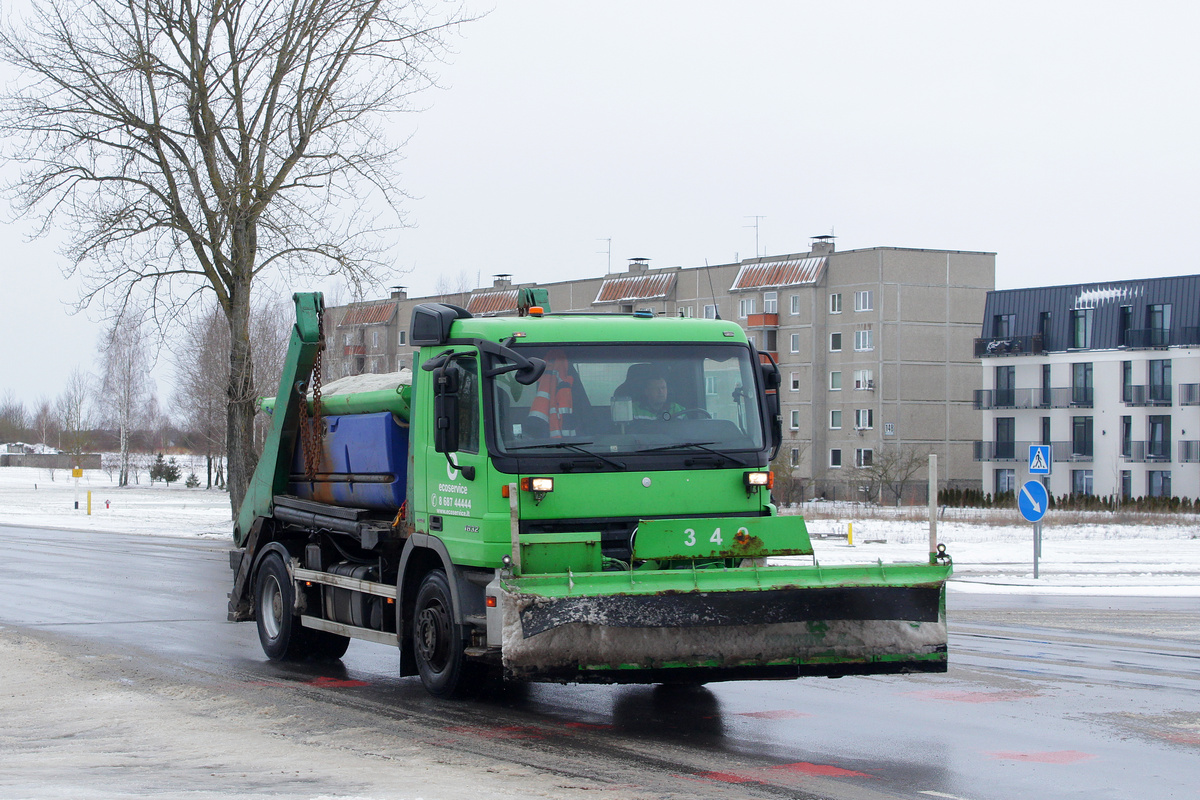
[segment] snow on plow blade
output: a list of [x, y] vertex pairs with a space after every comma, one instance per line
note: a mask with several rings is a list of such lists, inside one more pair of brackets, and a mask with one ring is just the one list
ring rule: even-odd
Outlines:
[[512, 676], [526, 679], [635, 683], [666, 681], [790, 678], [806, 675], [884, 674], [946, 671], [945, 583], [951, 567], [911, 563], [873, 566], [782, 566], [525, 576], [503, 580], [503, 662]]

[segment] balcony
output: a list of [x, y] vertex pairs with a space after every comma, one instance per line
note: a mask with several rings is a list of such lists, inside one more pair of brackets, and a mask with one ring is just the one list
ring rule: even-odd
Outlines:
[[1026, 441], [1019, 442], [1013, 441], [974, 441], [974, 462], [1019, 462], [1027, 461], [1029, 452], [1029, 446], [1038, 443]]
[[1053, 387], [1048, 389], [1039, 388], [974, 390], [974, 408], [978, 410], [1003, 409], [1093, 408], [1094, 391], [1092, 387]]
[[757, 328], [778, 327], [778, 313], [764, 313], [762, 314], [749, 314], [747, 317], [746, 328]]
[[1165, 348], [1169, 346], [1180, 346], [1200, 344], [1200, 327], [1194, 326], [1187, 326], [1175, 329], [1151, 328], [1125, 330], [1122, 345], [1130, 349], [1154, 349]]
[[344, 347], [343, 356], [361, 356], [366, 354], [366, 347], [362, 344], [356, 345], [348, 345]]
[[1000, 356], [1034, 355], [1043, 353], [1043, 343], [1041, 334], [1036, 334], [1031, 336], [1020, 336], [981, 338], [974, 339], [974, 354], [976, 358]]
[[1134, 407], [1167, 406], [1172, 405], [1172, 387], [1168, 384], [1154, 384], [1150, 385], [1130, 385], [1123, 388], [1123, 401], [1125, 405]]
[[1078, 441], [1067, 441], [1051, 442], [1052, 461], [1056, 463], [1073, 462], [1092, 462], [1094, 458], [1094, 439], [1082, 439]]
[[1179, 402], [1180, 406], [1200, 405], [1200, 384], [1179, 384]]
[[1200, 462], [1200, 441], [1194, 440], [1179, 441], [1179, 452], [1178, 461], [1181, 463], [1196, 463]]
[[1168, 462], [1172, 459], [1170, 453], [1171, 447], [1169, 441], [1155, 440], [1130, 442], [1128, 452], [1122, 454], [1122, 460], [1129, 462], [1139, 463], [1152, 462]]

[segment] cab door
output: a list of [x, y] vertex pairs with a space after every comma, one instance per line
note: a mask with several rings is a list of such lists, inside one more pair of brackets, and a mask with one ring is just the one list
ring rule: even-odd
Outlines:
[[445, 541], [454, 555], [453, 543], [458, 542], [470, 549], [479, 542], [480, 520], [486, 509], [487, 458], [483, 443], [479, 359], [474, 351], [454, 354], [432, 373], [433, 384], [431, 418], [433, 424], [432, 441], [427, 443], [426, 474], [429, 505], [429, 532]]

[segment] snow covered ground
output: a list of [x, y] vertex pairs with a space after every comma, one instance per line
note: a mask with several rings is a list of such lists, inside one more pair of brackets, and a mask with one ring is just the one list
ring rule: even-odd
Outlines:
[[[1192, 515], [1164, 516], [1133, 524], [1115, 524], [1103, 513], [1046, 518], [1038, 579], [1033, 578], [1032, 525], [996, 518], [1016, 513], [948, 511], [938, 525], [938, 538], [955, 560], [954, 592], [1015, 592], [1200, 596], [1200, 517]], [[79, 510], [74, 509], [76, 486], [68, 471], [30, 468], [0, 467], [0, 524], [219, 539], [231, 536], [229, 497], [224, 491], [186, 488], [182, 483], [119, 487], [104, 471], [86, 470], [78, 486]], [[928, 522], [913, 518], [913, 509], [894, 510], [825, 503], [799, 510], [807, 515], [818, 559], [821, 564], [927, 561]], [[184, 474], [203, 471], [181, 459]], [[92, 492], [92, 514], [86, 514], [86, 492]], [[853, 523], [854, 546], [849, 546], [845, 534]]]

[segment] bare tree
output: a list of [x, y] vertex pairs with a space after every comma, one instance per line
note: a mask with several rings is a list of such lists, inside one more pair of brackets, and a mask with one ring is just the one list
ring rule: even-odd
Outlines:
[[130, 461], [130, 436], [139, 414], [144, 408], [151, 389], [149, 374], [151, 363], [146, 335], [140, 322], [129, 316], [122, 316], [115, 320], [102, 339], [101, 354], [102, 374], [98, 404], [108, 423], [119, 430], [119, 459], [118, 486], [129, 485]]
[[0, 401], [0, 442], [20, 441], [28, 431], [29, 423], [29, 416], [22, 401], [18, 400], [12, 390], [6, 390]]
[[32, 422], [34, 435], [40, 439], [37, 443], [49, 446], [50, 442], [58, 439], [61, 428], [54, 406], [48, 398], [39, 398]]
[[59, 447], [67, 453], [77, 456], [85, 452], [90, 443], [91, 416], [90, 412], [91, 378], [82, 370], [76, 367], [69, 375], [64, 389], [57, 398], [56, 409], [60, 428]]
[[801, 472], [801, 466], [810, 442], [796, 439], [785, 439], [781, 444], [775, 459], [771, 463], [771, 469], [774, 474], [774, 486], [771, 493], [773, 501], [780, 505], [788, 505], [804, 501], [804, 484]]
[[912, 445], [897, 445], [891, 444], [872, 451], [871, 463], [858, 466], [858, 473], [869, 482], [871, 497], [882, 499], [882, 491], [887, 488], [898, 507], [902, 503], [905, 488], [928, 462], [928, 451]]
[[23, 73], [0, 107], [0, 121], [11, 143], [8, 156], [26, 165], [12, 190], [22, 212], [37, 215], [43, 232], [57, 222], [71, 233], [65, 251], [85, 281], [81, 305], [97, 300], [117, 311], [144, 300], [163, 324], [200, 292], [214, 292], [228, 327], [227, 437], [232, 509], [238, 511], [256, 461], [252, 446], [255, 390], [250, 325], [252, 289], [269, 269], [280, 275], [341, 275], [355, 285], [375, 282], [377, 269], [386, 269], [379, 207], [398, 219], [397, 147], [386, 141], [381, 124], [388, 114], [406, 109], [410, 94], [433, 83], [426, 67], [443, 51], [445, 34], [461, 17], [428, 0], [193, 0], [34, 0], [26, 24], [0, 27], [0, 56]]

